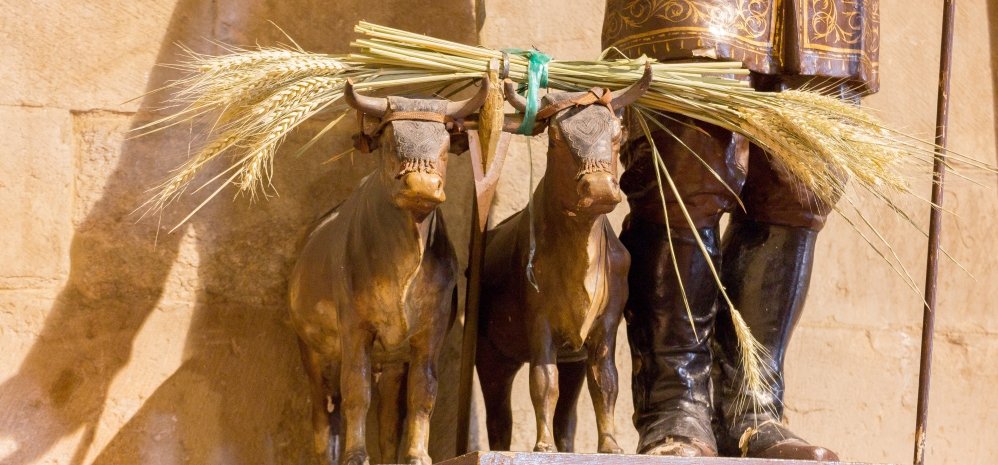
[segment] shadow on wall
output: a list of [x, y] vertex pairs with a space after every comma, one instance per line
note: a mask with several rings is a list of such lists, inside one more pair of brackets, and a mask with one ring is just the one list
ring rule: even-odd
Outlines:
[[[109, 173], [101, 196], [77, 228], [72, 241], [70, 274], [35, 343], [16, 374], [0, 387], [0, 437], [13, 439], [18, 447], [3, 463], [25, 465], [38, 461], [58, 443], [83, 431], [72, 457], [59, 457], [59, 463], [80, 464], [96, 453], [98, 464], [252, 464], [313, 462], [305, 380], [294, 335], [286, 321], [286, 276], [310, 221], [344, 199], [374, 164], [358, 155], [354, 164], [343, 162], [319, 166], [319, 162], [348, 147], [350, 128], [347, 124], [301, 160], [278, 157], [274, 185], [282, 196], [252, 205], [243, 197], [232, 201], [224, 193], [173, 235], [165, 232], [199, 201], [189, 198], [172, 206], [160, 230], [155, 219], [136, 223], [132, 211], [147, 198], [146, 189], [163, 179], [185, 157], [192, 128], [181, 128], [123, 142], [115, 170]], [[282, 34], [266, 21], [275, 21], [308, 51], [346, 52], [355, 21], [364, 19], [468, 43], [477, 42], [473, 5], [469, 0], [433, 0], [380, 2], [299, 0], [280, 2], [260, 0], [206, 2], [179, 0], [157, 59], [161, 64], [179, 60], [177, 42], [205, 52], [216, 53], [205, 38], [242, 45], [286, 42]], [[174, 306], [195, 308], [185, 341], [182, 365], [143, 402], [138, 412], [112, 435], [98, 422], [109, 403], [109, 387], [129, 361], [137, 333], [154, 309], [172, 305], [163, 295], [172, 268], [197, 263], [196, 302], [174, 300]], [[440, 402], [434, 425], [436, 439], [431, 452], [437, 460], [453, 454], [453, 402]], [[130, 125], [135, 128], [154, 118], [161, 102], [148, 96]], [[146, 88], [152, 91], [175, 77], [172, 71], [156, 67]], [[307, 140], [317, 128], [307, 127], [288, 141], [285, 153]], [[457, 248], [461, 251], [462, 230], [461, 221], [450, 220]], [[100, 452], [91, 450], [98, 434], [114, 436]], [[198, 257], [184, 256], [182, 244], [192, 243]], [[457, 383], [442, 381], [440, 399], [448, 399], [445, 388]], [[447, 209], [463, 215], [460, 201]], [[469, 180], [448, 183], [466, 189]]]

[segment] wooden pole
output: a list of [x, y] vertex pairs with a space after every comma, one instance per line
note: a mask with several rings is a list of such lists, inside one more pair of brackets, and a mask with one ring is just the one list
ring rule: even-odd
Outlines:
[[943, 25], [941, 44], [939, 83], [937, 102], [935, 143], [937, 147], [934, 162], [933, 178], [927, 259], [922, 329], [918, 398], [917, 405], [915, 441], [913, 463], [917, 465], [924, 465], [926, 442], [926, 430], [931, 372], [931, 362], [933, 346], [933, 337], [937, 295], [938, 261], [942, 223], [942, 208], [944, 193], [944, 179], [945, 171], [949, 96], [954, 22], [955, 16], [956, 0], [944, 0]]
[[476, 186], [476, 198], [473, 206], [465, 305], [460, 374], [458, 393], [458, 404], [456, 450], [457, 456], [469, 452], [470, 420], [471, 403], [477, 345], [478, 315], [482, 273], [484, 268], [486, 229], [488, 216], [499, 175], [505, 159], [510, 141], [510, 134], [505, 132], [497, 133], [493, 156], [486, 167], [480, 151], [476, 147], [479, 143], [479, 133], [474, 130], [469, 130], [469, 144]]
[[467, 279], [458, 399], [456, 450], [458, 456], [468, 452], [470, 431], [472, 394], [477, 343], [478, 313], [482, 274], [484, 267], [486, 225], [495, 189], [509, 142], [509, 134], [503, 131], [505, 120], [503, 110], [504, 100], [499, 72], [499, 62], [491, 59], [487, 72], [490, 88], [489, 95], [479, 112], [477, 124], [468, 125], [476, 128], [468, 131], [470, 153], [475, 185], [475, 199], [473, 203]]
[[483, 270], [484, 261], [485, 231], [478, 226], [482, 216], [476, 201], [473, 207], [471, 237], [469, 247], [469, 256], [462, 347], [460, 376], [458, 392], [458, 406], [456, 452], [458, 456], [469, 453], [470, 424], [471, 420], [470, 414], [474, 374], [475, 355], [477, 348], [478, 311], [480, 292], [481, 275]]

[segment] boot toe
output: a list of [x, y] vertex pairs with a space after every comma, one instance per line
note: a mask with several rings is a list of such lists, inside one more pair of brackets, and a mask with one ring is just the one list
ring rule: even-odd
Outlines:
[[678, 437], [671, 437], [665, 437], [665, 441], [646, 450], [641, 454], [648, 455], [682, 457], [716, 457], [717, 453], [714, 449], [701, 441], [692, 438]]
[[776, 444], [762, 451], [758, 454], [752, 454], [757, 458], [783, 459], [796, 460], [806, 460], [824, 462], [835, 462], [839, 461], [839, 457], [835, 452], [820, 446], [812, 445], [802, 440], [796, 439], [791, 439]]

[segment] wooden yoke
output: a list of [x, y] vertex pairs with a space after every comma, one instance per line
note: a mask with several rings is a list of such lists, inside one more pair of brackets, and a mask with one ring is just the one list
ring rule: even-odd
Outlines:
[[502, 132], [501, 127], [496, 142], [491, 148], [492, 152], [484, 152], [479, 148], [486, 143], [479, 131], [473, 130], [469, 131], [469, 148], [472, 160], [476, 194], [477, 221], [478, 229], [484, 231], [486, 226], [491, 206], [495, 193], [499, 176], [506, 156], [511, 138], [511, 134]]
[[484, 265], [486, 227], [499, 176], [508, 150], [511, 134], [504, 131], [504, 100], [497, 60], [491, 60], [487, 74], [490, 86], [489, 94], [479, 113], [478, 128], [467, 132], [475, 185], [475, 200], [472, 210], [472, 225], [469, 246], [469, 256], [458, 399], [456, 451], [459, 456], [468, 452], [470, 417], [475, 355], [477, 348], [478, 315], [482, 273]]
[[504, 131], [505, 116], [504, 111], [505, 100], [498, 72], [498, 61], [491, 60], [487, 74], [490, 81], [490, 90], [485, 102], [479, 111], [478, 130], [469, 132], [469, 145], [475, 182], [479, 229], [484, 231], [498, 179], [506, 156], [511, 135]]

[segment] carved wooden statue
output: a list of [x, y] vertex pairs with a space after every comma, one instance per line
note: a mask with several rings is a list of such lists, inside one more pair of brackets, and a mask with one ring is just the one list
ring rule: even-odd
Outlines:
[[[639, 82], [615, 94], [599, 88], [584, 92], [550, 94], [544, 97], [538, 120], [548, 122], [549, 141], [547, 169], [529, 205], [489, 232], [484, 275], [477, 366], [486, 405], [489, 442], [492, 450], [509, 450], [511, 427], [510, 395], [514, 374], [525, 361], [530, 363], [530, 391], [537, 423], [536, 452], [573, 451], [576, 405], [583, 378], [587, 378], [597, 417], [600, 453], [621, 453], [615, 438], [613, 414], [618, 389], [617, 374], [614, 362], [615, 339], [627, 293], [626, 273], [631, 259], [605, 217], [622, 199], [616, 176], [619, 145], [623, 137], [621, 111], [646, 91], [652, 77], [649, 67]], [[521, 112], [526, 104], [507, 80], [506, 99]]]
[[[342, 464], [355, 465], [368, 464], [365, 421], [372, 393], [372, 366], [383, 365], [378, 392], [383, 409], [379, 414], [381, 456], [390, 462], [400, 455], [404, 463], [430, 465], [427, 446], [430, 418], [437, 390], [437, 360], [448, 326], [453, 319], [452, 296], [456, 281], [457, 259], [437, 206], [444, 201], [445, 173], [450, 140], [445, 122], [471, 114], [481, 106], [489, 89], [486, 78], [475, 98], [457, 102], [433, 99], [375, 98], [356, 94], [351, 84], [346, 87], [345, 100], [365, 116], [381, 122], [373, 132], [359, 135], [363, 146], [376, 150], [380, 163], [377, 171], [366, 177], [352, 195], [312, 231], [289, 280], [292, 322], [300, 337], [303, 359], [311, 384], [317, 452], [337, 457], [340, 414], [345, 422]], [[332, 401], [332, 414], [327, 414], [327, 395]]]

